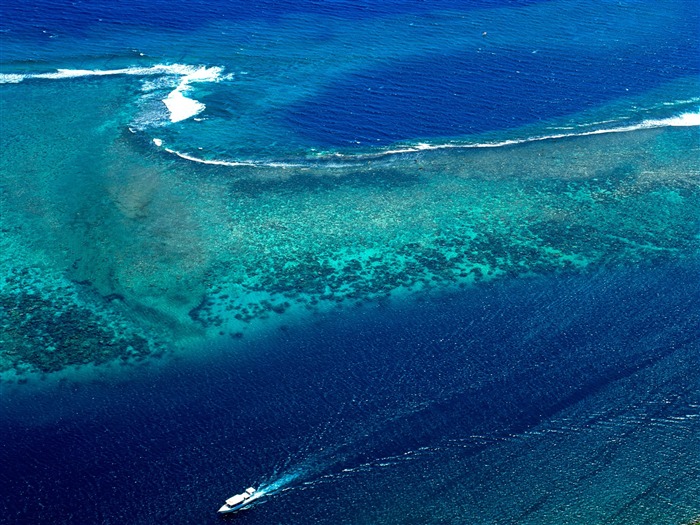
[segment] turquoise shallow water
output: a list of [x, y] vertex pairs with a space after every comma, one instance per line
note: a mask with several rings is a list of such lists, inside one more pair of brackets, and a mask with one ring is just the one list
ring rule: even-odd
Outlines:
[[251, 523], [685, 524], [700, 516], [698, 432], [698, 249], [700, 245], [697, 6], [694, 2], [603, 2], [440, 2], [436, 4], [251, 3], [81, 5], [2, 6], [0, 78], [0, 306], [2, 515], [17, 523], [209, 523], [223, 500], [253, 483], [269, 493], [263, 503], [234, 518]]

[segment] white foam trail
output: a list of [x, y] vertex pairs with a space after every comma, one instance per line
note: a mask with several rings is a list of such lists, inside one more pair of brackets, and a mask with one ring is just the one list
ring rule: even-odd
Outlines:
[[275, 481], [261, 487], [261, 490], [264, 490], [268, 494], [272, 492], [276, 491], [286, 486], [291, 483], [299, 477], [303, 472], [299, 471], [297, 472], [293, 472], [289, 474], [284, 475]]
[[297, 469], [289, 473], [284, 474], [275, 479], [262, 484], [257, 489], [256, 493], [259, 497], [275, 495], [283, 491], [296, 480], [306, 473], [303, 469]]
[[[0, 74], [0, 84], [13, 83], [19, 83], [25, 80], [37, 79], [50, 80], [72, 79], [86, 77], [94, 77], [128, 75], [133, 76], [153, 76], [164, 75], [181, 77], [178, 85], [163, 101], [169, 112], [170, 122], [178, 122], [192, 117], [202, 112], [205, 108], [204, 104], [185, 95], [191, 89], [191, 84], [201, 82], [217, 82], [228, 77], [222, 77], [223, 68], [219, 67], [193, 66], [181, 64], [158, 64], [150, 67], [134, 67], [106, 70], [58, 69], [53, 72], [20, 74], [14, 73]], [[149, 84], [145, 90], [153, 89], [153, 85]]]

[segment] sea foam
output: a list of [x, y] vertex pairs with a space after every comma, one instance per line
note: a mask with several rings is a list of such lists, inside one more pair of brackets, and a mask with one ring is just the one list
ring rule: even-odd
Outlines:
[[[159, 64], [148, 67], [132, 67], [106, 70], [70, 69], [57, 69], [56, 71], [40, 73], [10, 73], [0, 74], [0, 84], [17, 83], [27, 80], [37, 79], [50, 80], [72, 79], [86, 77], [116, 76], [120, 75], [141, 76], [169, 76], [179, 77], [179, 84], [162, 100], [169, 112], [170, 122], [178, 122], [192, 117], [202, 112], [206, 106], [202, 103], [185, 95], [191, 88], [191, 84], [201, 82], [217, 82], [228, 77], [222, 75], [223, 67], [194, 66], [182, 64]], [[153, 84], [149, 84], [146, 90], [152, 89]]]
[[700, 111], [694, 113], [688, 112], [675, 117], [664, 119], [648, 121], [651, 124], [655, 125], [655, 127], [666, 126], [680, 127], [695, 126], [700, 126]]
[[177, 89], [169, 94], [163, 101], [163, 102], [170, 112], [170, 122], [178, 122], [187, 119], [200, 113], [205, 109], [205, 105], [198, 101], [186, 97], [181, 90]]
[[170, 122], [178, 122], [190, 118], [202, 112], [206, 106], [202, 103], [198, 101], [187, 97], [185, 93], [190, 90], [190, 84], [197, 82], [216, 82], [221, 79], [222, 68], [218, 67], [200, 67], [188, 72], [183, 77], [181, 81], [178, 85], [163, 101], [170, 113]]

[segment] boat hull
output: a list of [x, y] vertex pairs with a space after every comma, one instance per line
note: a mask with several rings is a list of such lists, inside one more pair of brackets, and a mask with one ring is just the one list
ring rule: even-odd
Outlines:
[[230, 507], [226, 505], [222, 506], [218, 511], [218, 513], [222, 514], [233, 513], [243, 510], [253, 503], [251, 501], [247, 501], [247, 502], [234, 506]]
[[223, 514], [234, 513], [247, 508], [256, 500], [262, 496], [262, 493], [258, 493], [251, 487], [241, 494], [229, 498], [226, 502], [218, 511], [218, 513]]

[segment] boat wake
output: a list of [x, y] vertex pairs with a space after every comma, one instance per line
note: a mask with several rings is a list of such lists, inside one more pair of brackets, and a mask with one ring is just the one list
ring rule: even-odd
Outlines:
[[271, 496], [280, 493], [295, 483], [299, 478], [303, 478], [308, 473], [301, 469], [297, 469], [266, 481], [262, 484], [260, 486], [257, 491], [258, 492], [266, 496]]

